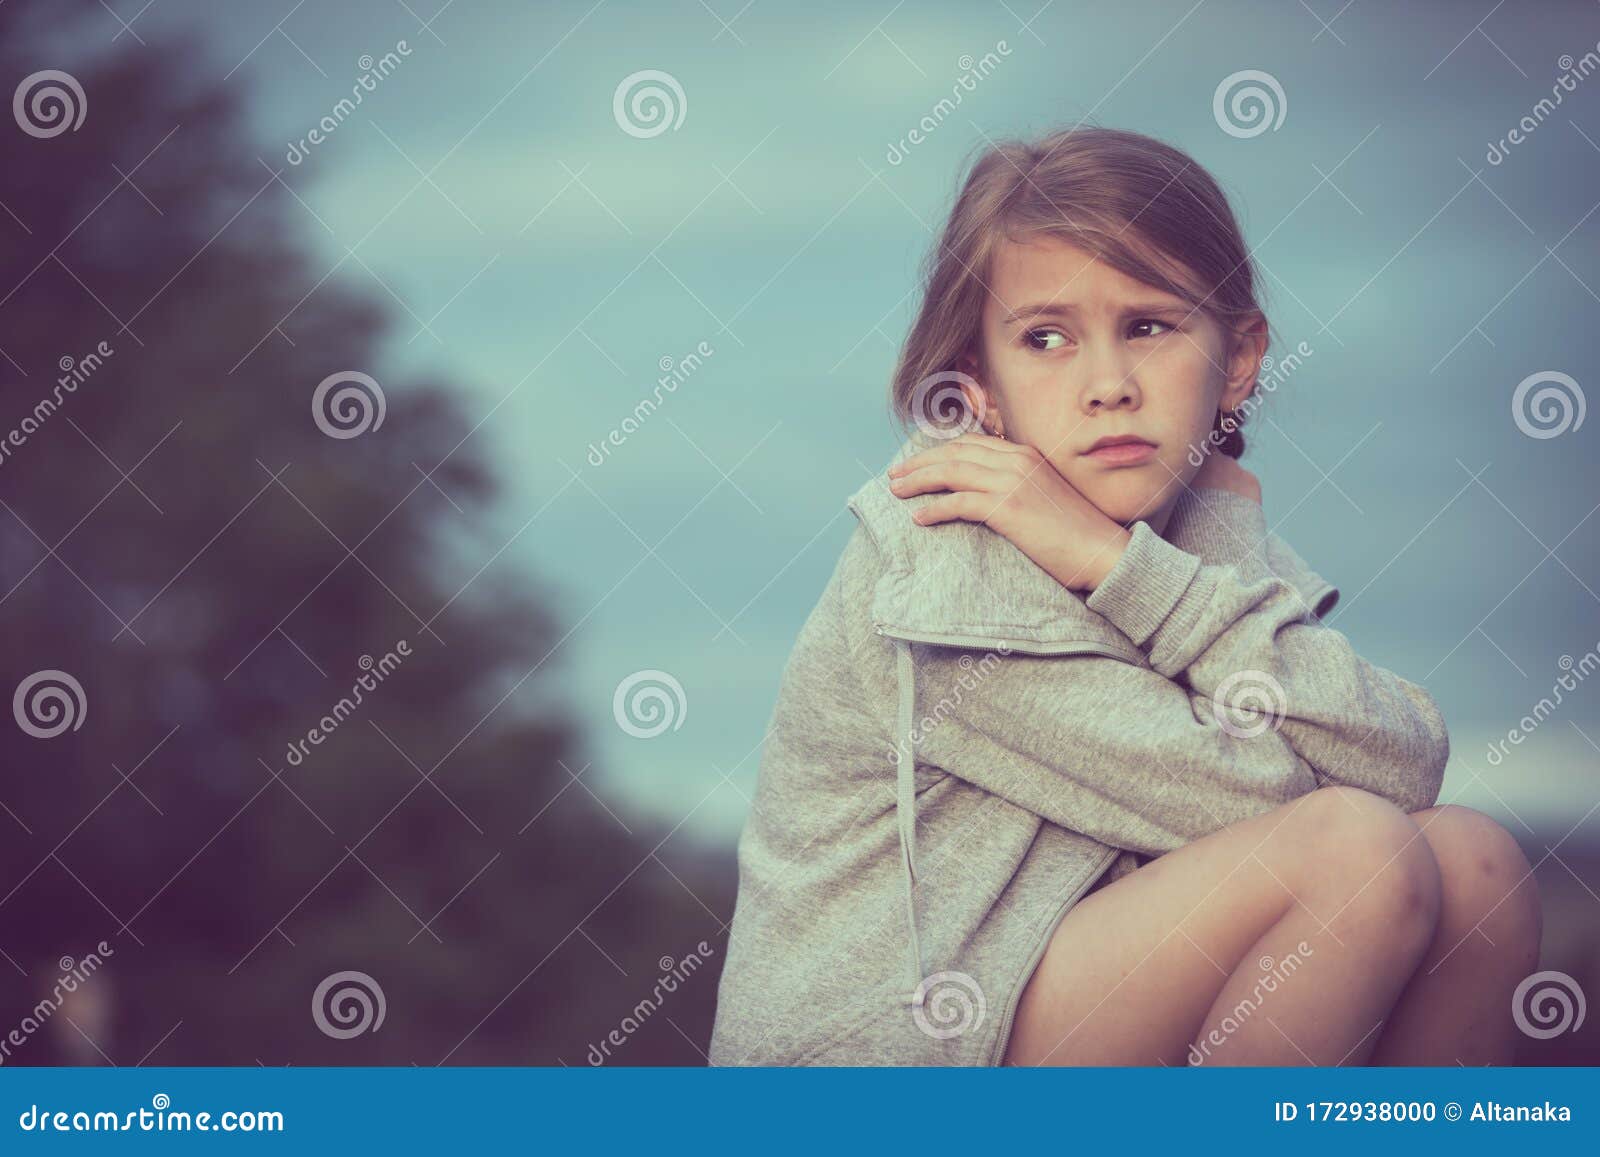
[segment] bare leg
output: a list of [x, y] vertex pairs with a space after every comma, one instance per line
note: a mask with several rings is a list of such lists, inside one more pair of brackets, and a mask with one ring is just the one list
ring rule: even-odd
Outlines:
[[[1331, 786], [1172, 851], [1084, 898], [1064, 917], [1020, 1000], [1005, 1063], [1058, 1065], [1181, 1064], [1191, 1060], [1229, 1064], [1363, 1063], [1375, 1043], [1378, 1029], [1432, 941], [1440, 904], [1438, 868], [1414, 821], [1385, 799], [1353, 788]], [[1246, 996], [1255, 1003], [1250, 1015], [1239, 1016]]]
[[1517, 983], [1538, 969], [1543, 914], [1531, 867], [1512, 835], [1484, 813], [1456, 805], [1442, 805], [1411, 814], [1430, 846], [1441, 871], [1441, 912], [1435, 938], [1381, 1031], [1371, 1062], [1378, 1065], [1511, 1064], [1520, 1035], [1512, 1015], [1512, 997]]

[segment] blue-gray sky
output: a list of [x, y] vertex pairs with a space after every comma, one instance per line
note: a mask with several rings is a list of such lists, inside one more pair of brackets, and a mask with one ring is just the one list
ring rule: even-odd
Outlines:
[[[104, 38], [199, 27], [205, 53], [173, 65], [249, 90], [265, 161], [303, 198], [305, 236], [330, 269], [389, 301], [402, 321], [379, 378], [436, 369], [461, 386], [482, 447], [505, 479], [494, 567], [522, 567], [552, 590], [567, 637], [558, 656], [563, 700], [587, 722], [594, 791], [621, 815], [651, 813], [715, 843], [730, 843], [742, 819], [784, 660], [853, 526], [843, 502], [897, 443], [883, 404], [887, 378], [916, 303], [916, 270], [974, 145], [1088, 121], [1154, 134], [1188, 151], [1228, 189], [1262, 270], [1279, 354], [1305, 340], [1315, 351], [1257, 414], [1246, 464], [1262, 478], [1269, 524], [1344, 592], [1334, 623], [1367, 658], [1428, 686], [1450, 721], [1454, 749], [1444, 797], [1564, 832], [1600, 799], [1600, 686], [1585, 682], [1497, 767], [1485, 751], [1554, 687], [1560, 666], [1600, 646], [1595, 448], [1600, 419], [1534, 438], [1513, 419], [1513, 391], [1530, 375], [1555, 370], [1594, 393], [1594, 319], [1600, 303], [1600, 77], [1573, 78], [1559, 105], [1538, 107], [1600, 42], [1600, 7], [1591, 4], [1377, 3], [805, 3], [526, 4], [431, 0], [234, 4], [117, 1]], [[612, 691], [631, 673], [667, 670], [687, 695], [682, 727], [651, 739], [630, 737], [613, 720]], [[619, 82], [647, 68], [669, 73], [683, 89], [683, 123], [649, 138], [623, 132], [612, 109]], [[1250, 137], [1225, 133], [1212, 109], [1218, 84], [1244, 69], [1269, 73], [1283, 89], [1281, 125]], [[654, 390], [662, 358], [680, 359], [705, 341], [714, 351], [599, 467], [585, 455]], [[357, 84], [365, 54], [380, 58], [405, 40], [407, 55], [298, 165], [285, 154]], [[999, 62], [898, 164], [887, 155], [986, 52]], [[1526, 117], [1533, 129], [1488, 155]]]

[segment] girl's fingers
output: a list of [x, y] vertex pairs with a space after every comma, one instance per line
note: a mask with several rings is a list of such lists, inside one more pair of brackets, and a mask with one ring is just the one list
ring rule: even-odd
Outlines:
[[1008, 440], [982, 431], [972, 431], [959, 436], [952, 441], [959, 442], [967, 439], [971, 439], [971, 444], [992, 449], [1004, 453], [1016, 453], [1022, 449], [1019, 445]]
[[889, 487], [896, 496], [904, 497], [936, 490], [971, 491], [985, 491], [994, 489], [1005, 482], [1005, 478], [999, 471], [969, 459], [948, 459], [919, 467], [890, 479]]
[[963, 460], [992, 465], [1001, 465], [1002, 456], [1016, 453], [1018, 448], [1003, 440], [986, 435], [976, 435], [968, 433], [942, 445], [918, 452], [891, 466], [887, 472], [890, 477], [900, 476], [920, 467], [943, 461]]
[[957, 491], [928, 502], [913, 512], [913, 520], [922, 525], [930, 525], [955, 520], [985, 522], [992, 512], [995, 504], [991, 496], [972, 491]]

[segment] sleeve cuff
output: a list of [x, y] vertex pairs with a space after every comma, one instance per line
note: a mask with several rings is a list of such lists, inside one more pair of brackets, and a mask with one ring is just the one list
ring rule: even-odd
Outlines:
[[1144, 520], [1133, 523], [1131, 537], [1118, 561], [1084, 602], [1088, 608], [1103, 616], [1140, 647], [1144, 647], [1172, 612], [1193, 581], [1202, 563], [1201, 558], [1174, 545], [1155, 533]]

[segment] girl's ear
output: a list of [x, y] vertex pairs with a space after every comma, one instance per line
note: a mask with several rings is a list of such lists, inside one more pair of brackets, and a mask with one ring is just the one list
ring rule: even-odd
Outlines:
[[976, 429], [1004, 437], [1003, 423], [993, 395], [984, 383], [982, 369], [970, 355], [963, 355], [958, 362], [958, 369], [967, 379], [958, 381], [966, 399], [969, 410], [975, 417], [974, 425]]
[[1264, 315], [1255, 312], [1241, 329], [1230, 334], [1231, 348], [1225, 367], [1226, 379], [1219, 403], [1220, 408], [1226, 411], [1237, 409], [1253, 393], [1268, 343], [1268, 327]]

